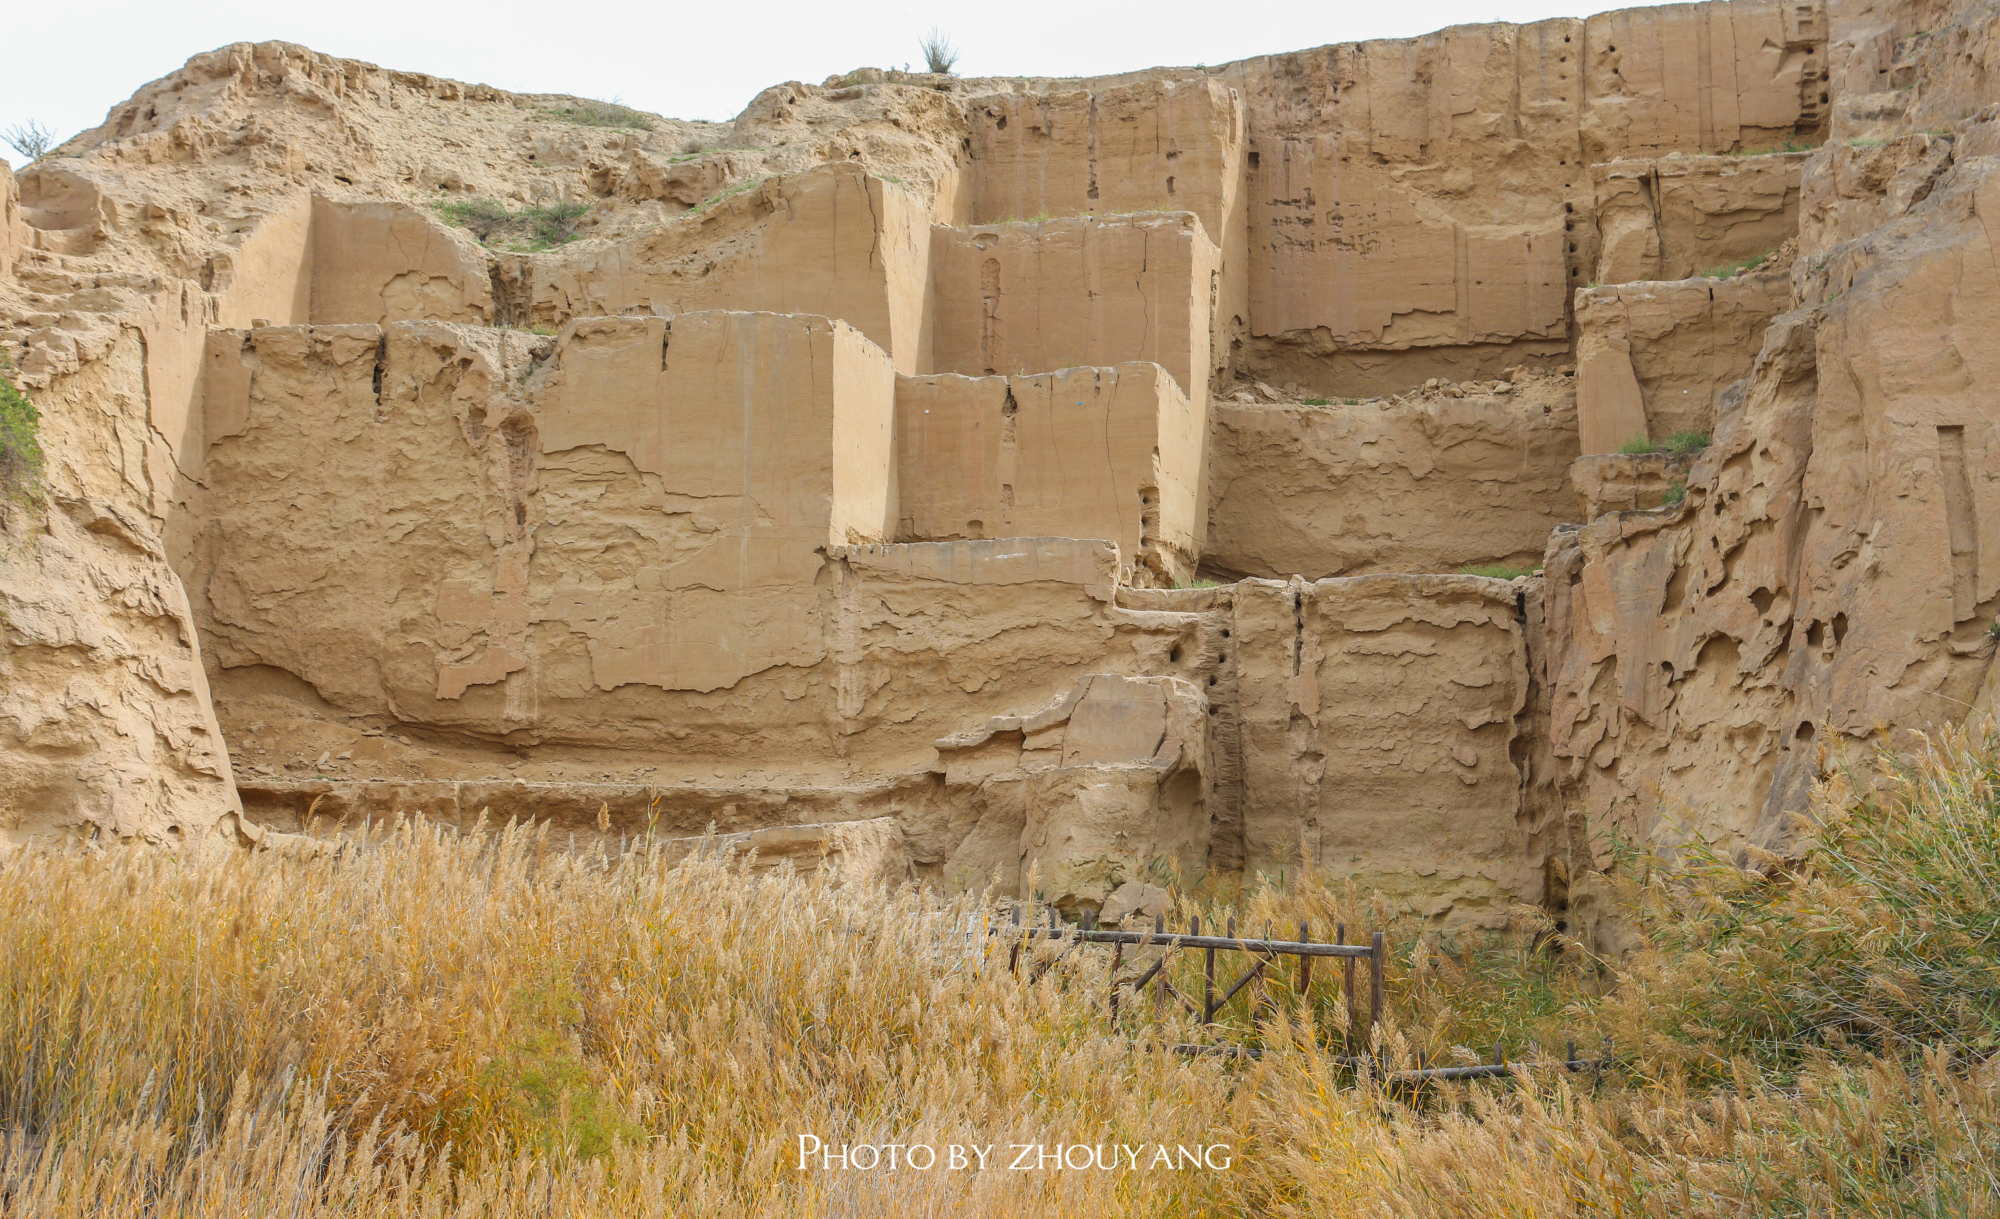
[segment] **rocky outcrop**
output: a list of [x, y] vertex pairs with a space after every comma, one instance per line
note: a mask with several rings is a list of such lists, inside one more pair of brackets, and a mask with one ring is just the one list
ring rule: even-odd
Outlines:
[[1733, 0], [1442, 33], [1092, 80], [975, 79], [876, 71], [767, 89], [732, 124], [564, 122], [570, 99], [522, 96], [263, 43], [199, 56], [0, 188], [0, 346], [45, 412], [46, 492], [8, 510], [0, 573], [0, 762], [9, 837], [199, 838], [220, 824], [305, 831], [318, 816], [547, 817], [601, 848], [641, 833], [878, 880], [1008, 886], [1091, 907], [1180, 872], [1254, 877], [1310, 862], [1440, 919], [1495, 923], [1523, 899], [1589, 925], [1588, 872], [1612, 837], [1783, 848], [1832, 747], [1891, 743], [1994, 702], [2000, 573], [1992, 209], [2000, 126], [1989, 7]]
[[1791, 305], [1789, 278], [1773, 270], [1726, 278], [1620, 284], [1578, 292], [1576, 310], [1578, 330], [1576, 391], [1579, 446], [1584, 454], [1610, 454], [1631, 441], [1662, 440], [1677, 433], [1709, 436], [1716, 427], [1725, 391], [1749, 372], [1767, 325]]
[[[1949, 167], [1919, 204], [1855, 242], [1801, 248], [1807, 299], [1772, 325], [1751, 377], [1722, 418], [1714, 444], [1689, 473], [1685, 501], [1653, 512], [1611, 513], [1554, 540], [1548, 562], [1551, 748], [1563, 769], [1561, 801], [1595, 826], [1668, 839], [1693, 833], [1782, 847], [1831, 743], [1908, 745], [1914, 732], [1963, 719], [1990, 678], [2000, 604], [2000, 422], [1983, 387], [1997, 371], [1983, 367], [1999, 281], [1982, 214], [2000, 181], [2000, 144], [1983, 116], [1956, 130]], [[1850, 154], [1828, 149], [1820, 163], [1831, 171]]]
[[1521, 376], [1514, 382], [1476, 383], [1384, 401], [1267, 404], [1230, 398], [1216, 403], [1210, 449], [1210, 523], [1203, 561], [1210, 572], [1270, 578], [1451, 571], [1470, 565], [1536, 565], [1552, 525], [1573, 516], [1567, 472], [1577, 453], [1576, 397], [1570, 378]]

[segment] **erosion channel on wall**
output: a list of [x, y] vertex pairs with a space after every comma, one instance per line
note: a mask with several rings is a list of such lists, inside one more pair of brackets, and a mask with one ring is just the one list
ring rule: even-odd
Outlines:
[[1093, 910], [1123, 883], [1170, 873], [1249, 877], [1312, 863], [1442, 922], [1494, 925], [1519, 901], [1594, 919], [1578, 878], [1619, 838], [1783, 848], [1832, 749], [1891, 743], [1993, 706], [2000, 566], [2000, 267], [1981, 218], [2000, 182], [1991, 5], [1732, 0], [1441, 33], [1089, 80], [985, 79], [875, 71], [769, 88], [727, 125], [624, 114], [618, 126], [578, 123], [579, 99], [514, 94], [263, 43], [204, 53], [32, 164], [0, 172], [0, 347], [42, 417], [43, 486], [0, 509], [0, 831], [13, 840], [271, 841], [317, 818], [549, 819], [576, 843], [715, 834], [809, 870], [1026, 892]]

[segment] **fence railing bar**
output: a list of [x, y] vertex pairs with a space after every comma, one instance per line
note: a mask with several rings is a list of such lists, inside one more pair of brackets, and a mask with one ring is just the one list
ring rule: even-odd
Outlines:
[[[1480, 1064], [1471, 1066], [1431, 1067], [1382, 1073], [1377, 1078], [1397, 1082], [1443, 1081], [1506, 1076], [1518, 1071], [1534, 1071], [1560, 1068], [1575, 1073], [1604, 1070], [1614, 1064], [1610, 1058]], [[1262, 1059], [1268, 1051], [1263, 1047], [1182, 1043], [1172, 1046], [1172, 1051], [1183, 1056], [1218, 1056], [1232, 1058]], [[1330, 1056], [1321, 1060], [1329, 1064], [1380, 1071], [1383, 1064], [1368, 1056]]]
[[1037, 968], [1031, 972], [1029, 979], [1030, 984], [1038, 981], [1069, 955], [1083, 942], [1079, 939], [1062, 948], [1055, 957], [1043, 963]]
[[1366, 960], [1374, 954], [1369, 945], [1272, 940], [1242, 940], [1225, 936], [1203, 936], [1157, 931], [1118, 931], [1063, 928], [1009, 926], [993, 928], [991, 934], [1011, 934], [1025, 937], [1079, 937], [1086, 943], [1135, 945], [1148, 944], [1172, 948], [1195, 948], [1263, 952], [1296, 956]]
[[[1214, 1001], [1214, 989], [1215, 947], [1204, 948], [1203, 988], [1201, 1022], [1205, 1024], [1210, 1022], [1216, 1009]], [[1235, 928], [1233, 916], [1227, 923], [1225, 934], [1229, 939], [1234, 939]], [[1199, 926], [1198, 921], [1191, 924], [1191, 931], [1198, 933]]]

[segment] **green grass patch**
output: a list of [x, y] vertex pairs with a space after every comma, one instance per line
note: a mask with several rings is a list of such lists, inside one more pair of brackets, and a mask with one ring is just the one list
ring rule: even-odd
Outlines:
[[28, 395], [13, 383], [11, 364], [0, 358], [0, 494], [18, 497], [27, 495], [39, 484], [44, 464], [44, 455], [39, 436], [39, 413]]
[[1720, 154], [1728, 156], [1749, 157], [1811, 151], [1818, 146], [1794, 140], [1787, 140], [1782, 146], [1739, 150]]
[[570, 202], [527, 206], [516, 211], [497, 201], [485, 198], [438, 202], [435, 207], [439, 214], [450, 222], [471, 232], [484, 244], [502, 241], [523, 252], [541, 251], [572, 241], [581, 235], [578, 230], [580, 219], [589, 212], [589, 204]]
[[1173, 587], [1178, 590], [1185, 589], [1202, 589], [1219, 587], [1223, 586], [1224, 582], [1211, 578], [1202, 577], [1189, 581], [1176, 583]]
[[1687, 489], [1685, 482], [1677, 480], [1668, 487], [1662, 498], [1663, 506], [1672, 507], [1677, 506], [1685, 500]]
[[581, 125], [608, 128], [618, 128], [650, 131], [655, 128], [652, 116], [615, 102], [586, 101], [571, 105], [543, 108], [535, 111], [536, 117], [549, 121], [566, 122]]
[[1457, 574], [1505, 580], [1511, 580], [1533, 574], [1534, 567], [1520, 567], [1504, 564], [1484, 564], [1482, 565], [1470, 565], [1459, 568]]
[[1692, 456], [1706, 449], [1712, 443], [1709, 434], [1688, 430], [1680, 430], [1672, 433], [1657, 443], [1644, 436], [1636, 436], [1619, 447], [1618, 453], [1628, 455], [1666, 454], [1678, 457]]
[[1768, 260], [1775, 251], [1770, 251], [1710, 269], [1701, 273], [1701, 277], [1713, 279], [1726, 279], [1735, 277], [1748, 271]]
[[749, 190], [763, 183], [767, 178], [760, 177], [719, 192], [703, 200], [682, 216], [694, 216], [729, 198]]

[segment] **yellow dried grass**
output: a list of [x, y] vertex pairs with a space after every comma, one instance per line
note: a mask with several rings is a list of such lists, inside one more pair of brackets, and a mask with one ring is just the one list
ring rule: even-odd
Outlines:
[[[0, 864], [0, 1214], [44, 1216], [1009, 1215], [1513, 1216], [2000, 1215], [2000, 1067], [1943, 1055], [1814, 1057], [1770, 1083], [1745, 1059], [1724, 1086], [1701, 1084], [1669, 1053], [1601, 1081], [1546, 1075], [1403, 1096], [1352, 1088], [1324, 1049], [1340, 1006], [1301, 1007], [1278, 978], [1261, 1031], [1265, 1059], [1234, 1063], [1151, 1053], [1105, 1027], [1102, 957], [1077, 958], [1030, 987], [991, 955], [978, 899], [855, 890], [700, 858], [666, 868], [640, 850], [619, 859], [571, 856], [522, 826], [476, 836], [405, 823], [316, 859], [264, 854], [201, 867], [158, 852], [11, 853]], [[1509, 998], [1536, 1015], [1506, 1027], [1516, 1037], [1661, 1019], [1677, 996], [1597, 998], [1578, 970], [1551, 977], [1534, 953], [1487, 955], [1428, 936], [1402, 948], [1387, 1039], [1402, 1062], [1416, 1045], [1441, 1055], [1502, 1025]], [[798, 1135], [839, 1143], [1230, 1145], [1228, 1170], [901, 1172], [795, 1168]], [[1245, 931], [1388, 917], [1317, 876], [1202, 905], [1205, 922], [1235, 916]], [[1660, 987], [1695, 977], [1647, 969]]]

